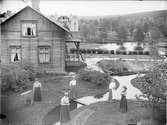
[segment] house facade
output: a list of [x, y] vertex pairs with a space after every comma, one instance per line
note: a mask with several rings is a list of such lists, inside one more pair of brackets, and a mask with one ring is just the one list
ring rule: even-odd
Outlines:
[[20, 62], [27, 62], [33, 64], [34, 67], [38, 70], [43, 70], [59, 73], [64, 73], [65, 71], [65, 42], [68, 35], [70, 34], [68, 30], [56, 23], [50, 20], [39, 12], [28, 6], [1, 23], [1, 64], [7, 65], [10, 64]]

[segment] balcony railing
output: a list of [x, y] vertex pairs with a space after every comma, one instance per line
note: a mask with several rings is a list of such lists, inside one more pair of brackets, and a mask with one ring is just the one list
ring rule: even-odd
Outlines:
[[79, 55], [75, 54], [66, 54], [65, 57], [65, 61], [82, 61], [81, 57]]

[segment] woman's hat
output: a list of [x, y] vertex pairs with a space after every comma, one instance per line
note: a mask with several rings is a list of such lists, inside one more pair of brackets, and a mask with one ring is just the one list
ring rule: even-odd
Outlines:
[[75, 76], [75, 73], [74, 72], [70, 72], [69, 75], [71, 76]]
[[76, 77], [76, 73], [72, 72], [70, 72], [69, 75], [70, 77], [75, 78]]

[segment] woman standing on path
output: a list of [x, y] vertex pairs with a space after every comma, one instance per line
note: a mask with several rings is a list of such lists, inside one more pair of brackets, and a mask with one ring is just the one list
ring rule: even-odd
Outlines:
[[72, 76], [72, 79], [69, 84], [70, 88], [70, 99], [76, 99], [77, 97], [77, 91], [76, 84], [76, 80], [75, 76]]
[[38, 80], [38, 78], [35, 78], [35, 81], [33, 85], [33, 101], [36, 102], [34, 101], [39, 102], [42, 100], [41, 89], [42, 85], [41, 84]]
[[120, 110], [122, 113], [126, 113], [128, 109], [127, 104], [126, 93], [127, 95], [127, 87], [125, 86], [123, 86], [123, 91], [121, 93], [120, 108]]
[[66, 122], [70, 121], [70, 113], [69, 108], [70, 102], [69, 101], [68, 92], [66, 92], [64, 93], [64, 97], [62, 97], [61, 101], [60, 114], [60, 123], [68, 123]]
[[113, 89], [115, 89], [116, 85], [114, 78], [111, 78], [111, 81], [109, 85], [109, 91], [108, 102], [111, 103], [112, 103], [113, 97]]

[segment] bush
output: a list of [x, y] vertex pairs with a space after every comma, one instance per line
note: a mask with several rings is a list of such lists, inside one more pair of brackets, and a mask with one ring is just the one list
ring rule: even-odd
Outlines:
[[114, 50], [112, 50], [111, 49], [110, 54], [114, 54]]
[[149, 100], [152, 104], [162, 108], [161, 104], [166, 102], [166, 95], [167, 83], [166, 85], [167, 81], [167, 64], [166, 62], [162, 62], [158, 64], [157, 64], [151, 69], [149, 73], [148, 73], [144, 76], [140, 78], [136, 78], [131, 81], [134, 86], [142, 91], [142, 93], [146, 95]]
[[113, 74], [117, 74], [117, 75], [121, 73], [126, 72], [128, 71], [128, 67], [122, 62], [124, 61], [120, 61], [106, 60], [102, 60], [97, 63], [99, 67], [101, 67], [102, 68], [104, 72], [109, 71], [109, 72], [113, 72]]
[[28, 72], [28, 76], [30, 81], [34, 81], [35, 80], [36, 72], [34, 66], [33, 68], [33, 64], [25, 62], [23, 63], [22, 64], [22, 68]]
[[33, 81], [35, 77], [36, 73], [34, 69], [30, 64], [28, 66], [28, 63], [25, 63], [21, 64], [13, 64], [6, 66], [2, 66], [2, 70], [1, 74], [2, 84], [1, 86], [2, 92], [9, 90], [17, 91], [26, 89], [27, 87], [31, 86], [31, 81]]
[[110, 82], [110, 78], [109, 75], [108, 75], [104, 73], [98, 72], [100, 71], [96, 71], [89, 69], [84, 69], [80, 71], [79, 72], [79, 78], [82, 80], [93, 83], [95, 85], [98, 87], [104, 87], [108, 86]]

